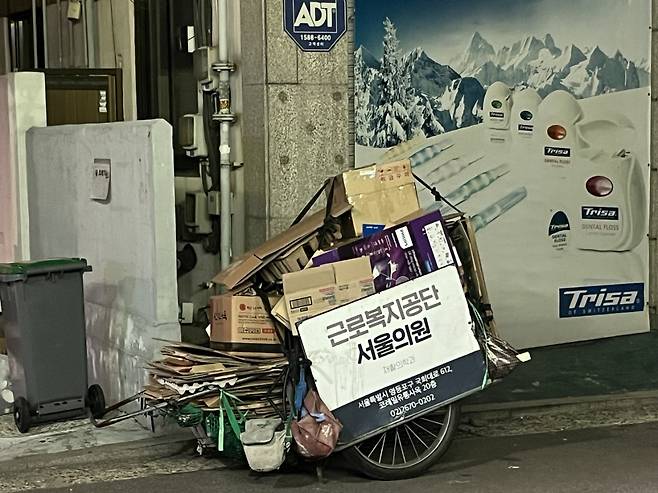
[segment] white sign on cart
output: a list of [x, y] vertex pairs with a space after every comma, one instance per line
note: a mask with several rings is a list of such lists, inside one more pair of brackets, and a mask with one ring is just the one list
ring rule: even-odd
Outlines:
[[456, 265], [448, 265], [439, 270], [302, 322], [298, 329], [320, 396], [344, 426], [340, 441], [347, 444], [361, 440], [397, 422], [403, 421], [481, 389], [485, 375], [485, 362], [472, 329], [472, 322]]

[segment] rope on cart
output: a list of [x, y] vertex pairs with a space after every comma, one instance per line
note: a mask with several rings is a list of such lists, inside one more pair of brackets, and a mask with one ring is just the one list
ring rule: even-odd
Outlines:
[[450, 201], [441, 194], [436, 187], [430, 185], [422, 179], [416, 174], [412, 172], [412, 176], [425, 188], [431, 193], [434, 198], [436, 202], [444, 202], [453, 209], [460, 215], [464, 215], [464, 212], [457, 207]]

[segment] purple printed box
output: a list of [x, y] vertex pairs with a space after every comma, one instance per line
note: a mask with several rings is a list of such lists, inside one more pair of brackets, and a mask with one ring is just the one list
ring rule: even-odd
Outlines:
[[313, 265], [317, 266], [362, 256], [369, 256], [372, 268], [375, 290], [379, 292], [407, 281], [456, 263], [446, 229], [441, 215], [437, 210], [421, 217], [384, 230], [376, 234], [322, 254], [313, 259]]

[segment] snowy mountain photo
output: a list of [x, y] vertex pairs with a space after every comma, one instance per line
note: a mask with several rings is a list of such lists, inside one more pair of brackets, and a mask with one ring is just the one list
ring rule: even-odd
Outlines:
[[[540, 31], [515, 40], [502, 18], [480, 30], [458, 30], [445, 8], [458, 8], [449, 2], [437, 2], [435, 16], [415, 16], [412, 9], [400, 9], [400, 15], [385, 18], [378, 26], [371, 16], [367, 21], [368, 32], [359, 34], [359, 23], [366, 23], [357, 17], [357, 49], [355, 53], [355, 118], [357, 143], [364, 146], [389, 147], [419, 136], [430, 137], [482, 122], [482, 106], [486, 90], [493, 82], [500, 81], [515, 89], [530, 87], [536, 89], [542, 98], [557, 90], [566, 90], [579, 99], [648, 86], [650, 82], [650, 64], [647, 56], [637, 56], [649, 52], [642, 47], [631, 44], [628, 36], [613, 36], [592, 19], [592, 33], [568, 29], [568, 20], [546, 26], [542, 23], [535, 28], [553, 26], [554, 32]], [[518, 17], [522, 18], [524, 9], [538, 9], [537, 5], [551, 2], [521, 3], [505, 0], [507, 4], [519, 5]], [[412, 21], [419, 25], [418, 31], [425, 29], [426, 34], [422, 36], [411, 28]], [[493, 9], [490, 4], [475, 2], [488, 13]], [[401, 36], [397, 22], [398, 18], [404, 30]], [[417, 1], [420, 6], [428, 3]]]
[[432, 136], [481, 122], [481, 112], [485, 89], [476, 78], [462, 77], [452, 67], [437, 62], [419, 47], [403, 56], [399, 51], [395, 26], [387, 19], [384, 23], [385, 31], [384, 42], [384, 54], [381, 60], [376, 60], [375, 56], [362, 45], [355, 52], [355, 120], [357, 143], [379, 147], [387, 147], [398, 144], [419, 135]]
[[468, 48], [461, 59], [456, 61], [456, 69], [464, 76], [476, 77], [485, 87], [496, 81], [501, 81], [511, 86], [528, 86], [537, 89], [542, 97], [557, 89], [567, 90], [578, 98], [589, 97], [616, 91], [641, 87], [640, 72], [634, 62], [629, 60], [618, 49], [611, 57], [597, 46], [589, 50], [571, 44], [558, 49], [552, 36], [548, 33], [541, 39], [531, 36], [515, 43], [510, 47], [504, 46], [497, 51], [477, 31], [473, 36]]

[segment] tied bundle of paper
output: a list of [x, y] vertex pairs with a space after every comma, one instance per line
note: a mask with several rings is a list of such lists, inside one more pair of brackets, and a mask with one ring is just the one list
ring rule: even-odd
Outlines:
[[161, 341], [167, 343], [161, 350], [162, 358], [148, 364], [150, 382], [145, 388], [145, 396], [151, 401], [166, 401], [173, 404], [180, 401], [195, 403], [205, 409], [219, 409], [221, 392], [225, 392], [235, 400], [240, 411], [249, 412], [250, 416], [266, 417], [277, 414], [274, 406], [280, 406], [282, 402], [282, 378], [288, 363], [284, 357], [264, 358], [250, 358], [180, 342]]

